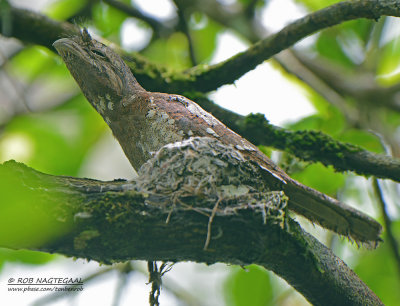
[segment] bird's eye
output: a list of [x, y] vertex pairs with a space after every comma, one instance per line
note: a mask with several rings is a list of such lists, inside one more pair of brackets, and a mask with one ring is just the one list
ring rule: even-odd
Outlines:
[[92, 49], [91, 52], [104, 59], [108, 59], [107, 58], [103, 52], [99, 50], [95, 49]]

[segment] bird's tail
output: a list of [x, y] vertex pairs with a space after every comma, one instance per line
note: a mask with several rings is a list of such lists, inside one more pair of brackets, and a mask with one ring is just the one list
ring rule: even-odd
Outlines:
[[339, 201], [300, 183], [294, 180], [290, 180], [285, 187], [285, 193], [289, 198], [288, 205], [290, 209], [325, 228], [329, 229], [339, 234], [354, 240], [358, 243], [362, 243], [368, 247], [376, 247], [380, 239], [380, 234], [382, 230], [382, 226], [376, 221], [367, 215]]

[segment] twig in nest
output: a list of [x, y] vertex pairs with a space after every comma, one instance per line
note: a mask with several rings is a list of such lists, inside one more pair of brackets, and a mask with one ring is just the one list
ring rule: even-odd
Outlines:
[[217, 210], [220, 202], [221, 202], [221, 198], [219, 198], [214, 206], [211, 214], [209, 218], [207, 229], [207, 235], [205, 244], [203, 249], [206, 250], [207, 250], [209, 244], [211, 239], [211, 226]]

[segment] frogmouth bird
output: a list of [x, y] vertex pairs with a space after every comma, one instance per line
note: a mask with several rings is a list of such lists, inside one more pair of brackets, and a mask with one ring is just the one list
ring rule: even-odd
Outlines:
[[289, 199], [288, 204], [289, 209], [324, 227], [362, 243], [375, 245], [380, 239], [381, 225], [369, 216], [293, 179], [277, 166], [254, 145], [227, 127], [215, 117], [201, 108], [198, 104], [183, 96], [172, 94], [146, 91], [138, 82], [125, 62], [109, 47], [91, 38], [87, 31], [83, 30], [80, 36], [59, 39], [53, 44], [89, 102], [103, 118], [120, 144], [133, 167], [137, 170], [157, 151], [166, 144], [180, 141], [193, 137], [211, 137], [238, 150], [245, 158], [254, 162], [263, 169], [264, 177], [271, 190], [283, 191]]

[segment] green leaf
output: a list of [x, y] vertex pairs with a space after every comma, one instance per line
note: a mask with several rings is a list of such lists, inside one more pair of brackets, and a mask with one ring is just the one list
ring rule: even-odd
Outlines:
[[356, 19], [358, 20], [350, 21], [347, 26], [353, 26], [355, 30], [355, 32], [364, 43], [366, 44], [369, 42], [372, 29], [376, 23], [373, 21], [365, 19]]
[[242, 4], [246, 5], [250, 4], [250, 1], [252, 0], [239, 0], [238, 2], [242, 3]]
[[292, 177], [306, 185], [318, 190], [324, 193], [331, 195], [335, 195], [339, 188], [343, 187], [345, 182], [345, 175], [340, 173], [335, 172], [332, 167], [326, 167], [319, 163], [315, 163], [317, 164], [312, 164], [306, 167], [303, 171], [291, 174]]
[[309, 116], [301, 119], [298, 121], [290, 124], [288, 127], [293, 130], [317, 130], [333, 136], [340, 135], [345, 126], [345, 121], [342, 114], [337, 110], [334, 107], [330, 106], [330, 111], [325, 113], [325, 115], [318, 114]]
[[[362, 256], [360, 256], [353, 269], [354, 271], [382, 301], [384, 305], [397, 305], [400, 300], [400, 280], [398, 276], [398, 267], [392, 255], [392, 251], [388, 243], [381, 243], [379, 247], [375, 250], [357, 250], [362, 252]], [[394, 237], [400, 237], [400, 222], [398, 220], [392, 224], [392, 228], [394, 230]], [[388, 241], [388, 237], [383, 237], [384, 241]]]
[[291, 124], [287, 126], [292, 130], [319, 130], [320, 128], [323, 124], [324, 119], [318, 114], [314, 114], [316, 115], [311, 115], [307, 117], [305, 117], [296, 122], [291, 123]]
[[[46, 188], [29, 188], [38, 185], [36, 176], [26, 171], [23, 174], [15, 171], [16, 162], [9, 162], [0, 167], [0, 192], [1, 196], [0, 209], [0, 233], [7, 233], [0, 235], [0, 245], [14, 249], [27, 248], [37, 248], [50, 242], [64, 235], [71, 230], [71, 223], [61, 218], [56, 220], [53, 216], [53, 211], [58, 203], [68, 203], [68, 197], [61, 193], [57, 194], [52, 194], [52, 197], [47, 197]], [[20, 183], [23, 179], [23, 184]]]
[[296, 0], [297, 3], [300, 3], [307, 7], [309, 10], [313, 11], [318, 10], [324, 8], [333, 4], [342, 1], [340, 0]]
[[36, 78], [41, 75], [47, 74], [56, 67], [56, 63], [55, 58], [53, 53], [46, 48], [38, 46], [35, 46], [26, 48], [13, 57], [14, 58], [10, 61], [12, 73], [17, 75], [24, 79], [28, 82], [32, 82]]
[[269, 147], [261, 145], [256, 146], [259, 148], [261, 152], [265, 154], [266, 156], [271, 157], [272, 151], [273, 150]]
[[221, 30], [221, 26], [216, 23], [208, 18], [203, 14], [197, 13], [193, 13], [190, 24], [192, 37], [196, 55], [198, 62], [207, 62], [211, 57], [216, 48], [217, 36], [218, 32]]
[[152, 43], [147, 47], [143, 53], [148, 59], [156, 63], [164, 65], [168, 65], [168, 67], [178, 69], [182, 69], [190, 67], [189, 53], [188, 48], [188, 43], [185, 35], [181, 33], [174, 33], [167, 39], [158, 39]]
[[337, 33], [336, 29], [327, 29], [319, 34], [315, 46], [315, 50], [322, 56], [330, 60], [340, 64], [347, 67], [354, 67], [354, 64], [349, 58], [343, 50], [340, 44], [337, 39]]
[[400, 80], [400, 70], [399, 72], [400, 64], [400, 54], [399, 50], [400, 46], [400, 35], [383, 46], [381, 50], [381, 54], [378, 65], [377, 73], [380, 78], [377, 79], [382, 83], [386, 85], [392, 85], [397, 84]]
[[380, 141], [377, 136], [362, 130], [351, 129], [344, 132], [339, 136], [339, 140], [345, 142], [347, 142], [353, 144], [358, 145], [370, 151], [377, 153], [383, 153], [383, 149]]
[[120, 33], [121, 27], [123, 22], [127, 19], [128, 15], [117, 9], [105, 4], [101, 2], [93, 5], [92, 9], [93, 21], [96, 28], [100, 31], [102, 36], [107, 37], [112, 36], [112, 40], [120, 44]]
[[240, 268], [234, 268], [231, 274], [227, 279], [224, 286], [225, 298], [227, 305], [244, 306], [252, 305], [253, 306], [262, 306], [273, 305], [273, 293], [270, 278], [268, 272], [264, 269], [255, 265], [250, 265], [246, 269]]
[[320, 32], [315, 46], [315, 49], [320, 55], [345, 67], [353, 68], [363, 59], [362, 56], [366, 49], [366, 45], [368, 44], [373, 23], [371, 21], [359, 19], [344, 23], [328, 29], [326, 29]]
[[342, 113], [322, 96], [309, 87], [303, 83], [303, 87], [309, 100], [317, 111], [317, 113], [307, 117], [300, 119], [297, 123], [292, 123], [289, 127], [296, 130], [300, 130], [302, 129], [309, 130], [311, 129], [320, 130], [331, 135], [334, 135], [339, 133], [345, 128], [346, 122], [344, 117]]
[[48, 173], [64, 175], [77, 175], [84, 158], [89, 150], [102, 134], [107, 127], [99, 115], [94, 111], [86, 100], [82, 94], [70, 100], [66, 105], [59, 108], [54, 109], [46, 113], [29, 114], [15, 118], [7, 125], [0, 141], [0, 160], [4, 161], [11, 158], [15, 158], [26, 163], [30, 166], [41, 171]]
[[397, 112], [391, 110], [391, 109], [387, 109], [382, 115], [382, 121], [384, 122], [395, 131], [392, 132], [394, 132], [398, 130], [398, 128], [400, 120], [400, 114]]
[[65, 20], [72, 16], [76, 13], [86, 5], [88, 1], [86, 0], [61, 0], [51, 3], [50, 5], [45, 11], [46, 15], [53, 19], [60, 20]]
[[57, 255], [41, 252], [25, 250], [13, 250], [2, 248], [0, 248], [0, 271], [5, 262], [22, 263], [26, 264], [39, 265], [44, 264], [53, 260], [59, 256]]

